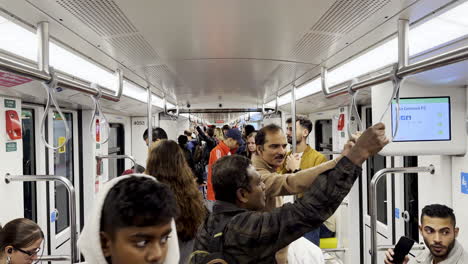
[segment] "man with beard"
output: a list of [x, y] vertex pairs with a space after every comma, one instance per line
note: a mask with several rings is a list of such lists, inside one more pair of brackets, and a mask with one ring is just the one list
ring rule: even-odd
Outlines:
[[[297, 152], [295, 153], [289, 152], [286, 157], [288, 158], [291, 155], [300, 160], [300, 164], [296, 163], [296, 162], [291, 165], [297, 165], [297, 167], [286, 168], [286, 162], [281, 166], [280, 170], [282, 174], [286, 173], [295, 172], [317, 166], [327, 161], [325, 156], [309, 146], [307, 143], [307, 139], [312, 131], [313, 126], [311, 121], [306, 116], [296, 116], [296, 134]], [[333, 215], [323, 223], [319, 228], [304, 235], [304, 237], [316, 245], [320, 247], [320, 238], [327, 238], [335, 236], [336, 226], [336, 216]], [[289, 144], [292, 144], [292, 118], [288, 118], [286, 122], [287, 128], [287, 139]], [[298, 197], [303, 196], [300, 193]]]
[[[460, 230], [456, 225], [456, 219], [452, 209], [444, 205], [436, 204], [432, 204], [423, 208], [421, 216], [421, 224], [419, 228], [420, 232], [423, 237], [425, 244], [428, 249], [414, 259], [410, 260], [408, 256], [406, 256], [403, 264], [464, 264], [468, 263], [468, 253], [464, 250], [462, 246], [456, 239]], [[386, 253], [385, 264], [392, 264], [394, 252], [390, 248]]]
[[[284, 174], [278, 173], [278, 170], [285, 160], [286, 153], [287, 141], [285, 134], [279, 126], [274, 124], [270, 124], [259, 130], [255, 138], [258, 155], [254, 155], [252, 159], [252, 164], [260, 175], [262, 181], [265, 185], [266, 203], [265, 210], [270, 211], [283, 205], [282, 195], [293, 195], [302, 193], [310, 187], [319, 175], [335, 167], [335, 166], [342, 157], [342, 155], [336, 159], [326, 162], [314, 167], [295, 172], [290, 168], [299, 167], [300, 160], [291, 155], [286, 162], [286, 168], [293, 172]], [[277, 263], [287, 263], [287, 250], [280, 250], [276, 256]]]

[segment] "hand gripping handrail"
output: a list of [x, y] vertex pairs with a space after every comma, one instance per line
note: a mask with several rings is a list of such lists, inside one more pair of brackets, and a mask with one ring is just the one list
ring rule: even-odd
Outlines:
[[13, 175], [5, 174], [5, 182], [8, 184], [14, 181], [19, 182], [30, 182], [49, 181], [60, 182], [66, 187], [68, 195], [69, 201], [69, 208], [70, 230], [70, 235], [71, 251], [70, 255], [71, 257], [72, 263], [79, 262], [78, 258], [77, 237], [76, 211], [76, 198], [75, 189], [73, 185], [68, 178], [63, 176], [49, 175]]
[[176, 104], [175, 113], [171, 113], [169, 109], [167, 107], [167, 100], [165, 95], [163, 99], [164, 107], [164, 113], [169, 116], [177, 118], [179, 117], [179, 106], [177, 105]]
[[[102, 96], [102, 92], [101, 88], [94, 83], [91, 85], [98, 91], [98, 95], [94, 96], [90, 95], [94, 102], [93, 115], [89, 125], [89, 132], [94, 142], [104, 144], [108, 142], [110, 135], [110, 125], [103, 111], [102, 112], [102, 107], [100, 103], [100, 100]], [[101, 124], [102, 126], [104, 123], [107, 129], [107, 135], [106, 139], [101, 142], [97, 142], [95, 138], [95, 134], [93, 132], [93, 125], [97, 119], [97, 115], [102, 116], [100, 124], [100, 126], [95, 128], [95, 133], [101, 133], [97, 130], [100, 129]]]
[[134, 173], [138, 173], [137, 169], [137, 165], [136, 160], [133, 156], [127, 155], [98, 155], [95, 157], [97, 161], [99, 161], [103, 159], [128, 159], [132, 161], [133, 162], [134, 172]]
[[[41, 139], [44, 145], [48, 148], [54, 150], [60, 149], [67, 144], [71, 137], [71, 133], [66, 119], [64, 115], [61, 110], [61, 109], [54, 96], [56, 92], [58, 82], [53, 67], [49, 68], [52, 77], [51, 81], [47, 83], [43, 82], [41, 83], [45, 90], [46, 90], [47, 96], [46, 108], [45, 108], [43, 117], [42, 118], [40, 126], [40, 131]], [[60, 145], [56, 147], [52, 144], [49, 144], [45, 137], [45, 131], [44, 129], [45, 123], [49, 114], [49, 110], [51, 101], [55, 107], [61, 118], [62, 122], [64, 122], [65, 132], [65, 141], [60, 144]]]
[[434, 165], [430, 165], [426, 167], [395, 168], [388, 168], [380, 170], [373, 176], [371, 181], [369, 184], [369, 203], [370, 201], [369, 213], [371, 220], [370, 224], [371, 234], [371, 248], [370, 252], [371, 256], [371, 264], [377, 264], [377, 248], [378, 250], [377, 241], [377, 183], [384, 175], [392, 173], [399, 173], [397, 174], [406, 173], [428, 172], [434, 175], [435, 169]]

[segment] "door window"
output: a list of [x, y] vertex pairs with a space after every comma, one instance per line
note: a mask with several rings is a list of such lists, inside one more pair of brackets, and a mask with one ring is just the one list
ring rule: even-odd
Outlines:
[[[419, 221], [418, 192], [418, 173], [408, 173], [404, 175], [404, 197], [405, 209], [409, 216], [408, 221], [405, 221], [405, 236], [409, 237], [418, 242], [419, 242], [419, 230], [418, 225]], [[404, 159], [404, 167], [418, 167], [418, 161], [417, 156], [405, 156]]]
[[[71, 139], [65, 145], [54, 152], [54, 170], [56, 176], [64, 176], [73, 183], [74, 178], [73, 171], [73, 159], [74, 155], [72, 135]], [[55, 207], [59, 213], [56, 223], [56, 232], [57, 234], [69, 227], [69, 201], [66, 187], [60, 183], [55, 183]], [[65, 125], [60, 115], [56, 112], [54, 112], [53, 121], [53, 129], [54, 145], [57, 146], [62, 144], [66, 138], [66, 134]], [[73, 130], [73, 115], [70, 113], [64, 113], [70, 132], [71, 134]]]
[[[35, 141], [34, 118], [34, 110], [30, 109], [22, 109], [21, 116], [22, 123], [23, 147], [23, 175], [36, 175], [35, 148]], [[36, 182], [24, 182], [24, 217], [32, 220], [37, 223], [37, 214], [36, 191]]]
[[[384, 177], [380, 179], [376, 189], [377, 197], [377, 220], [382, 223], [386, 225], [388, 224], [387, 217], [387, 205], [388, 207], [387, 198], [387, 179], [384, 175]], [[371, 180], [375, 173], [382, 169], [386, 168], [386, 158], [380, 155], [375, 155], [367, 160], [367, 183], [368, 189], [367, 194], [368, 200], [367, 198], [368, 203], [367, 207], [369, 213], [370, 205], [370, 201], [373, 197], [370, 197], [370, 192], [369, 188]], [[367, 107], [366, 112], [366, 128], [372, 126], [372, 109]]]
[[[109, 147], [108, 150], [109, 155], [124, 155], [125, 151], [124, 150], [124, 129], [122, 124], [110, 124], [110, 128], [108, 144]], [[125, 159], [109, 159], [108, 163], [109, 167], [109, 180], [121, 175], [125, 169]]]

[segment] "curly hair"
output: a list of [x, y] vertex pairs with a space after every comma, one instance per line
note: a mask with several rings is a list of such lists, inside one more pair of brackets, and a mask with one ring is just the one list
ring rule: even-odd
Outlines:
[[193, 172], [186, 161], [184, 153], [177, 143], [171, 140], [164, 140], [151, 150], [147, 161], [146, 174], [156, 177], [157, 180], [168, 185], [175, 195], [177, 204], [180, 214], [176, 220], [177, 231], [179, 239], [185, 242], [194, 238], [207, 213], [203, 203], [202, 196], [198, 189]]

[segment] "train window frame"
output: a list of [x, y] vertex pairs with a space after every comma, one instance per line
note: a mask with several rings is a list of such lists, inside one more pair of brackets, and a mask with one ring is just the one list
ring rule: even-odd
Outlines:
[[[23, 143], [22, 145], [23, 151], [23, 175], [36, 175], [37, 168], [36, 161], [36, 144], [35, 135], [36, 131], [35, 126], [36, 116], [35, 109], [28, 107], [22, 107], [21, 111], [22, 129], [23, 135], [22, 139]], [[24, 182], [23, 189], [24, 217], [36, 222], [38, 221], [38, 217], [37, 210], [38, 206], [37, 199], [37, 184], [34, 182]], [[31, 124], [29, 136], [30, 140], [29, 141], [30, 144], [26, 144], [25, 140], [26, 140], [28, 134], [25, 130], [26, 125], [23, 121], [26, 117], [24, 114], [27, 112], [31, 112], [29, 117], [31, 120]], [[28, 168], [25, 153], [29, 153], [30, 159], [27, 161], [30, 161], [30, 170], [25, 170]], [[27, 148], [27, 147], [29, 147], [29, 152]]]

